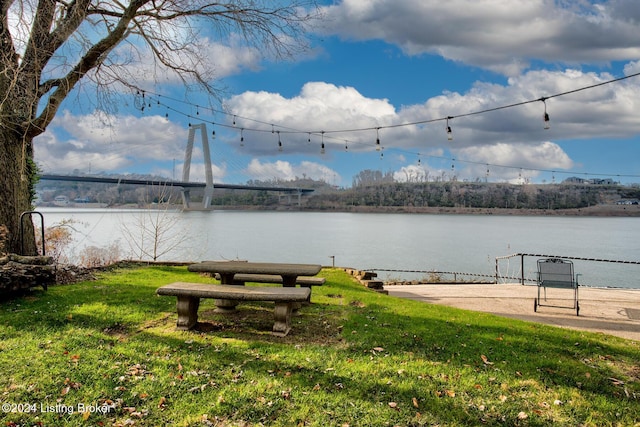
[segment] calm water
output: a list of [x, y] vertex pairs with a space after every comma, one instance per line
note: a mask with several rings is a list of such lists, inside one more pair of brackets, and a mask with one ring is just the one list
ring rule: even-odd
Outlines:
[[[640, 261], [640, 218], [531, 217], [486, 215], [442, 215], [224, 211], [204, 212], [163, 212], [134, 210], [43, 208], [45, 226], [49, 227], [66, 219], [75, 221], [74, 241], [67, 255], [73, 260], [88, 246], [106, 247], [115, 243], [121, 248], [123, 257], [138, 258], [128, 242], [140, 242], [142, 232], [156, 228], [164, 233], [159, 250], [167, 252], [159, 260], [188, 261], [231, 259], [248, 259], [254, 261], [316, 263], [331, 265], [335, 256], [335, 265], [369, 269], [379, 269], [464, 272], [493, 275], [496, 267], [495, 258], [520, 252], [553, 255], [633, 261]], [[593, 286], [640, 287], [640, 265], [598, 263], [575, 260], [576, 273], [582, 273], [580, 284]], [[520, 259], [500, 262], [499, 271], [506, 275], [520, 275]], [[380, 272], [381, 278], [416, 278], [416, 274], [396, 272]], [[526, 257], [525, 277], [534, 278], [536, 258]], [[427, 273], [417, 273], [417, 277], [425, 277]], [[150, 249], [151, 242], [142, 244]]]

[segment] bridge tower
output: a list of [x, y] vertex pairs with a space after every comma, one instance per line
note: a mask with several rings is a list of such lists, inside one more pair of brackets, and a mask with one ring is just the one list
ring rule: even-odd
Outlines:
[[[205, 169], [205, 180], [206, 184], [204, 192], [203, 204], [203, 208], [206, 209], [210, 207], [212, 199], [214, 187], [213, 182], [211, 156], [207, 132], [205, 123], [200, 124], [190, 124], [188, 139], [185, 155], [182, 180], [184, 182], [189, 182], [191, 161], [196, 130], [200, 130], [202, 143]], [[183, 204], [186, 209], [190, 207], [190, 189], [182, 189]]]

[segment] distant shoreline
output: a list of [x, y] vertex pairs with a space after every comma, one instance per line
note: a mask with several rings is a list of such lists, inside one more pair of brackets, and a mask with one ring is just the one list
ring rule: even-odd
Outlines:
[[[331, 209], [311, 209], [303, 207], [282, 205], [270, 206], [243, 206], [215, 205], [208, 210], [263, 211], [285, 211], [318, 212], [370, 213], [383, 213], [432, 214], [479, 215], [526, 216], [559, 216], [594, 217], [640, 217], [640, 205], [600, 205], [583, 208], [561, 209], [530, 209], [496, 208], [450, 207], [423, 207], [401, 206], [353, 206]], [[142, 209], [138, 206], [131, 204], [126, 205], [96, 206], [96, 204], [75, 204], [71, 203], [65, 206], [40, 206], [38, 207], [73, 209], [101, 208], [108, 209]], [[170, 209], [182, 210], [182, 205], [173, 205]], [[195, 206], [194, 211], [203, 210]], [[157, 209], [157, 205], [148, 207]]]
[[[598, 205], [585, 208], [559, 209], [525, 209], [503, 208], [484, 208], [462, 207], [397, 207], [389, 206], [375, 207], [363, 206], [332, 210], [319, 210], [322, 211], [348, 212], [361, 213], [405, 213], [428, 214], [449, 214], [472, 215], [493, 215], [516, 216], [580, 216], [603, 217], [640, 217], [640, 205]], [[304, 207], [300, 210], [306, 211]]]

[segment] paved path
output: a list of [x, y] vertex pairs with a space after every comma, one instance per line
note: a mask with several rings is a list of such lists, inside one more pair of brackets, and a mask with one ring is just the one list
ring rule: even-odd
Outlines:
[[[640, 341], [640, 289], [609, 289], [579, 288], [580, 316], [576, 316], [575, 310], [551, 307], [539, 307], [537, 312], [534, 312], [534, 300], [537, 295], [537, 286], [516, 285], [420, 285], [384, 286], [390, 295], [477, 311], [489, 312], [497, 315], [565, 327], [605, 333], [633, 340]], [[556, 305], [572, 305], [572, 290], [551, 290], [557, 298], [569, 298]]]

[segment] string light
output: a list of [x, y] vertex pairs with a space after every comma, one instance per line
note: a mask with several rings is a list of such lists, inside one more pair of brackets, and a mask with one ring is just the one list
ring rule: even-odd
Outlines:
[[321, 154], [325, 154], [324, 134], [324, 131], [322, 131], [321, 134]]
[[283, 151], [283, 148], [282, 143], [280, 137], [280, 131], [277, 131], [278, 139], [278, 151], [281, 152]]
[[240, 146], [243, 147], [244, 145], [244, 137], [243, 135], [244, 129], [243, 127], [240, 131]]
[[[640, 72], [611, 80], [540, 98], [535, 99], [462, 114], [456, 115], [455, 118], [465, 117], [487, 113], [509, 108], [520, 106], [539, 101], [543, 102], [544, 108], [543, 118], [545, 129], [550, 127], [549, 115], [546, 108], [546, 100], [553, 98], [567, 95], [639, 76]], [[438, 118], [413, 122], [370, 128], [343, 129], [323, 131], [325, 133], [342, 133], [364, 131], [372, 129], [376, 129], [376, 150], [381, 151], [382, 147], [379, 142], [379, 133], [380, 129], [384, 129], [417, 125], [430, 123], [442, 120], [446, 122], [446, 128], [449, 140], [453, 139], [451, 128], [449, 122], [455, 116], [449, 116], [442, 118]], [[183, 112], [167, 105], [160, 101], [158, 94], [158, 105], [164, 105], [167, 110], [164, 117], [168, 119], [169, 114], [169, 110], [176, 112], [187, 117], [194, 118]], [[233, 124], [237, 124], [238, 115], [224, 111], [220, 111], [206, 107], [202, 107], [213, 111], [233, 117]], [[275, 124], [261, 121], [249, 118], [241, 117], [243, 119], [271, 126], [271, 132], [275, 134]], [[589, 173], [588, 175], [610, 176], [614, 175], [620, 177], [639, 177], [638, 175], [618, 174], [609, 174]], [[141, 96], [143, 102], [141, 110], [144, 110], [145, 100], [145, 93], [138, 91], [137, 96], [138, 103]], [[516, 169], [518, 166], [500, 165], [491, 165], [496, 167]], [[288, 133], [301, 133], [302, 131], [294, 129], [282, 131]], [[248, 129], [244, 128], [240, 131], [248, 130], [256, 132], [264, 132], [264, 129]], [[526, 169], [541, 172], [551, 172], [550, 170], [538, 169], [530, 169]], [[576, 174], [576, 172], [567, 171], [558, 173], [569, 174]], [[177, 99], [173, 99], [174, 101], [187, 104], [190, 103]], [[308, 140], [310, 141], [310, 134], [318, 132], [305, 131], [309, 136]], [[467, 161], [462, 162], [473, 164], [477, 164], [479, 162]], [[279, 149], [283, 145], [279, 136]], [[221, 126], [230, 128], [233, 126], [221, 124]], [[345, 140], [345, 149], [348, 149], [348, 142]], [[199, 115], [199, 110], [196, 104], [196, 114]], [[278, 126], [284, 129], [289, 129], [279, 125]], [[553, 171], [555, 180], [555, 171]]]
[[550, 118], [547, 112], [546, 99], [547, 98], [541, 98], [540, 100], [543, 102], [544, 106], [543, 120], [544, 124], [544, 129], [548, 130], [550, 127]]

